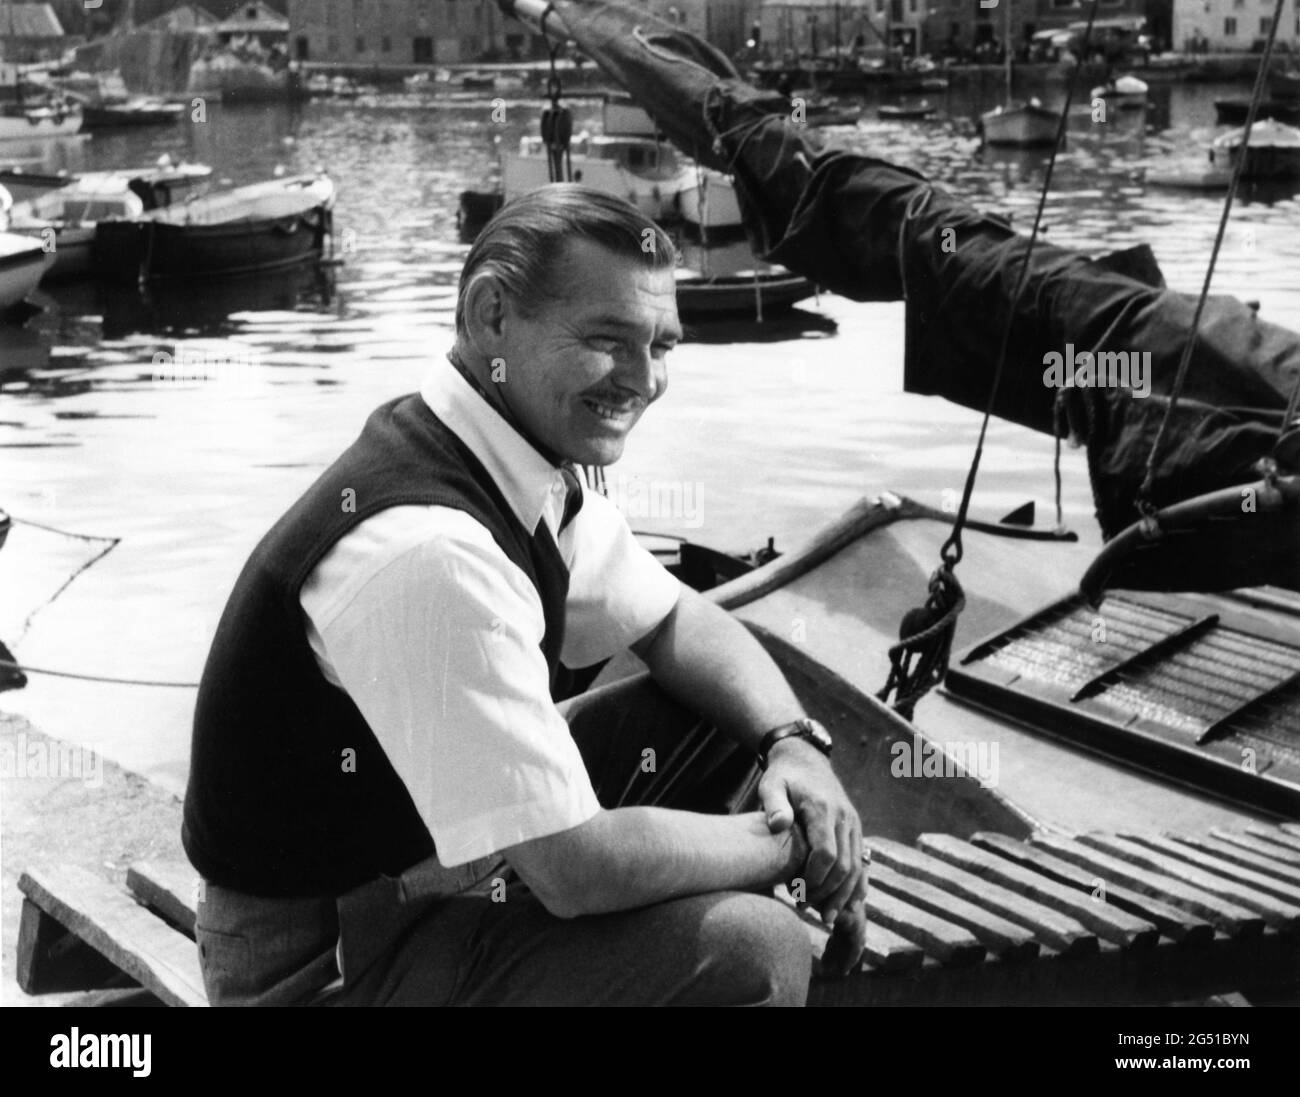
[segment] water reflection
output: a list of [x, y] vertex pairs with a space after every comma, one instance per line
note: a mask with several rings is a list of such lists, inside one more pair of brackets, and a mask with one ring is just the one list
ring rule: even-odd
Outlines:
[[60, 335], [76, 338], [78, 326], [98, 318], [102, 340], [117, 340], [134, 333], [185, 336], [218, 334], [230, 331], [236, 313], [316, 311], [329, 307], [334, 293], [335, 270], [313, 263], [302, 263], [289, 268], [241, 276], [218, 278], [205, 282], [200, 293], [191, 285], [160, 282], [141, 287], [91, 280], [58, 283], [42, 290], [34, 301], [48, 307], [61, 318]]

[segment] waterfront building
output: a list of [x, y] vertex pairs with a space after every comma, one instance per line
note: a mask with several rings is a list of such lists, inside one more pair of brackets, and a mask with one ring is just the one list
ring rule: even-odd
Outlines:
[[67, 46], [64, 29], [52, 6], [46, 3], [32, 3], [22, 4], [8, 3], [0, 11], [0, 56], [12, 64], [24, 64], [57, 58]]
[[[787, 53], [806, 54], [832, 49], [837, 39], [842, 45], [872, 53], [888, 48], [909, 56], [923, 54], [969, 58], [978, 54], [992, 59], [1005, 33], [1005, 15], [1001, 6], [982, 7], [980, 0], [858, 0], [836, 3], [826, 0], [764, 0], [762, 7], [762, 38], [765, 54], [776, 59]], [[1011, 5], [1012, 42], [1023, 43], [1036, 28], [1036, 9], [1029, 4], [1000, 0]]]
[[[1200, 50], [1244, 52], [1258, 50], [1267, 36], [1275, 4], [1272, 0], [1173, 0], [1172, 39], [1174, 48], [1191, 53], [1194, 40], [1201, 43]], [[1300, 49], [1300, 12], [1297, 8], [1297, 0], [1286, 0], [1276, 42], [1278, 50], [1295, 53]]]
[[154, 18], [138, 24], [137, 29], [148, 31], [199, 31], [213, 27], [220, 22], [218, 17], [206, 8], [193, 4], [183, 4], [160, 14]]
[[784, 55], [809, 55], [833, 49], [838, 39], [842, 46], [879, 45], [884, 41], [883, 21], [872, 17], [873, 0], [762, 0], [758, 18], [761, 46], [764, 55], [777, 60]]
[[759, 8], [758, 0], [644, 0], [641, 6], [657, 16], [707, 41], [729, 57], [736, 55], [743, 49], [757, 19]]
[[210, 28], [221, 45], [230, 45], [238, 41], [248, 42], [255, 41], [265, 48], [283, 47], [287, 40], [290, 24], [285, 16], [261, 0], [247, 0], [225, 18]]
[[343, 63], [379, 67], [403, 67], [517, 59], [545, 55], [544, 41], [501, 13], [495, 0], [289, 0], [290, 46], [292, 57], [298, 61]]

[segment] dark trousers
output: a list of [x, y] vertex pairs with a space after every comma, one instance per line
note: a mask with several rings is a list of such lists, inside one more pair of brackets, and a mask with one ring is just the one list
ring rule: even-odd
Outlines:
[[[399, 880], [383, 879], [345, 896], [286, 900], [252, 897], [208, 884], [198, 912], [197, 936], [207, 992], [212, 1004], [452, 1005], [804, 1004], [810, 975], [811, 948], [807, 931], [794, 912], [765, 893], [723, 891], [662, 902], [628, 911], [566, 919], [555, 917], [502, 862], [479, 868], [477, 883], [432, 865]], [[562, 706], [602, 806], [652, 805], [727, 814], [753, 807], [758, 772], [752, 758], [642, 677], [581, 695]], [[338, 988], [335, 946], [341, 937], [344, 979]]]

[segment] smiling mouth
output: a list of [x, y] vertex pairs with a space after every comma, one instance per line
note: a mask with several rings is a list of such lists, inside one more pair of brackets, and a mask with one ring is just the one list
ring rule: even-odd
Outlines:
[[635, 401], [619, 402], [615, 403], [599, 400], [589, 397], [583, 397], [581, 402], [599, 418], [616, 424], [630, 422], [635, 416], [639, 409], [639, 404]]

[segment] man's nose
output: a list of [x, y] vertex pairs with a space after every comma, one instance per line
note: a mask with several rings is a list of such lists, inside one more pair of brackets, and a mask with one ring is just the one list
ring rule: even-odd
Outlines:
[[666, 365], [662, 356], [656, 357], [648, 346], [639, 346], [630, 350], [621, 358], [615, 377], [618, 383], [636, 393], [648, 404], [662, 395], [667, 383]]

